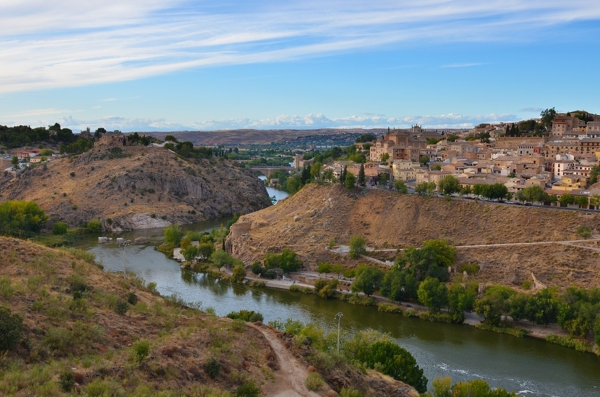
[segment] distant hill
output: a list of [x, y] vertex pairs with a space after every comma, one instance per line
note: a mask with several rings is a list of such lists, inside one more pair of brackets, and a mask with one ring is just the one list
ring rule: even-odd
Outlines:
[[138, 146], [111, 148], [99, 146], [79, 156], [59, 159], [27, 171], [14, 180], [10, 180], [6, 177], [0, 181], [0, 200], [19, 199], [36, 201], [50, 217], [50, 222], [63, 221], [72, 226], [78, 226], [93, 219], [101, 220], [105, 228], [114, 230], [159, 227], [175, 223], [190, 223], [237, 213], [243, 214], [255, 211], [271, 205], [266, 189], [253, 172], [237, 166], [228, 161], [215, 158], [192, 160], [183, 159], [167, 149]]
[[[349, 191], [339, 185], [329, 186], [310, 184], [294, 195], [269, 208], [242, 217], [232, 228], [227, 244], [229, 250], [247, 263], [263, 259], [266, 252], [279, 252], [286, 247], [296, 251], [308, 267], [314, 268], [319, 261], [340, 262], [352, 266], [365, 260], [350, 261], [348, 257], [330, 253], [326, 247], [331, 240], [339, 244], [348, 244], [350, 236], [363, 235], [370, 247], [402, 248], [408, 246], [420, 246], [424, 241], [432, 239], [447, 239], [456, 245], [554, 241], [577, 239], [576, 229], [580, 226], [588, 226], [597, 234], [600, 229], [600, 215], [576, 211], [564, 211], [532, 207], [512, 206], [483, 202], [458, 201], [399, 194], [395, 192], [378, 189]], [[600, 253], [578, 247], [552, 244], [544, 245], [458, 250], [458, 264], [477, 261], [482, 269], [478, 277], [481, 281], [493, 281], [519, 285], [533, 273], [545, 284], [564, 286], [573, 283], [586, 286], [600, 285]], [[396, 253], [390, 252], [387, 259], [393, 259]]]

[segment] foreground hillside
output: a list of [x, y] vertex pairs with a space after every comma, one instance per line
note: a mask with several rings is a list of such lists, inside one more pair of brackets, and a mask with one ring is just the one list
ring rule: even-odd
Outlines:
[[166, 226], [174, 222], [190, 223], [235, 213], [248, 213], [270, 206], [270, 199], [262, 183], [249, 171], [219, 159], [185, 160], [166, 149], [135, 146], [121, 149], [103, 147], [95, 148], [75, 158], [63, 158], [25, 172], [15, 180], [4, 179], [0, 185], [0, 200], [34, 200], [47, 212], [51, 222], [63, 221], [72, 226], [78, 226], [93, 219], [101, 219], [106, 229], [134, 229]]
[[[321, 375], [329, 381], [316, 392], [309, 391], [305, 385], [309, 370], [303, 355], [312, 354], [312, 348], [304, 346], [300, 349], [290, 342], [290, 337], [261, 324], [223, 318], [189, 308], [174, 299], [163, 299], [137, 279], [103, 272], [94, 262], [90, 254], [83, 251], [50, 249], [22, 240], [0, 237], [0, 326], [4, 332], [0, 336], [0, 395], [28, 396], [33, 395], [48, 396], [63, 395], [65, 390], [89, 396], [200, 396], [204, 397], [253, 396], [336, 396], [335, 390], [352, 386], [363, 391], [364, 396], [417, 397], [417, 393], [409, 386], [371, 371], [367, 375], [355, 369], [345, 372], [323, 371]], [[22, 337], [6, 354], [6, 309], [23, 318]]]
[[[248, 263], [263, 259], [265, 252], [279, 252], [286, 247], [297, 252], [310, 268], [320, 261], [344, 262], [348, 260], [326, 250], [326, 246], [333, 240], [338, 244], [347, 244], [352, 235], [364, 236], [369, 247], [402, 248], [408, 246], [418, 246], [424, 241], [434, 239], [446, 239], [457, 245], [468, 245], [571, 240], [579, 238], [576, 233], [578, 226], [588, 226], [595, 232], [600, 229], [600, 217], [596, 214], [588, 215], [584, 212], [554, 210], [541, 208], [512, 206], [481, 202], [473, 202], [405, 195], [383, 190], [349, 191], [339, 186], [322, 186], [312, 183], [293, 196], [267, 209], [244, 216], [234, 225], [227, 245], [233, 254]], [[600, 272], [598, 252], [575, 247], [554, 244], [541, 246], [458, 250], [459, 263], [478, 262], [482, 269], [478, 276], [483, 281], [498, 281], [519, 285], [533, 273], [546, 285], [563, 285], [573, 283], [589, 286], [598, 284]]]

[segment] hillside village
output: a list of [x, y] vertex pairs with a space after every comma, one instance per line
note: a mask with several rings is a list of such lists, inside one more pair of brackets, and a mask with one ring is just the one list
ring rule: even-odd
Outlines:
[[[435, 183], [437, 191], [441, 179], [449, 175], [459, 179], [462, 194], [472, 192], [475, 185], [487, 185], [502, 184], [508, 189], [505, 198], [517, 197], [518, 192], [531, 186], [539, 186], [548, 196], [550, 201], [545, 204], [569, 206], [576, 203], [583, 208], [597, 208], [600, 203], [595, 196], [600, 194], [600, 185], [596, 185], [600, 152], [600, 116], [581, 111], [565, 114], [556, 114], [551, 123], [551, 129], [544, 133], [520, 133], [521, 123], [484, 124], [460, 134], [440, 136], [437, 132], [424, 130], [419, 125], [406, 130], [389, 130], [372, 142], [355, 144], [357, 151], [362, 151], [368, 160], [364, 165], [346, 161], [337, 161], [324, 167], [333, 171], [333, 176], [339, 179], [344, 169], [358, 177], [363, 167], [366, 185], [382, 184], [393, 185], [393, 180], [401, 180], [413, 187], [423, 183]], [[295, 168], [301, 168], [312, 163], [312, 160], [302, 160], [301, 154], [295, 157]], [[561, 203], [561, 196], [568, 195]]]

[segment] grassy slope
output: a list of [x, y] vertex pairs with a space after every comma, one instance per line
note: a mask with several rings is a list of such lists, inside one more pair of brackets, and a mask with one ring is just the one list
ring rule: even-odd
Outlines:
[[[247, 379], [252, 379], [259, 385], [273, 379], [273, 372], [269, 367], [264, 352], [268, 348], [265, 339], [257, 330], [208, 314], [187, 308], [152, 294], [135, 279], [106, 273], [83, 259], [82, 255], [43, 247], [29, 242], [0, 237], [0, 270], [2, 275], [0, 303], [24, 318], [26, 340], [0, 362], [0, 394], [33, 395], [59, 395], [57, 375], [71, 368], [82, 381], [81, 390], [109, 390], [112, 394], [140, 392], [144, 390], [176, 390], [199, 396], [220, 395], [217, 390], [233, 390]], [[69, 289], [72, 282], [78, 280], [94, 288], [79, 306], [74, 305]], [[123, 316], [116, 313], [113, 308], [118, 299], [125, 299], [129, 292], [135, 292], [140, 301]], [[151, 342], [150, 356], [141, 362], [135, 360], [132, 346], [142, 338]], [[213, 381], [206, 374], [202, 366], [211, 357], [218, 359], [223, 367], [222, 373]], [[216, 390], [214, 395], [208, 392], [208, 388]]]
[[[566, 240], [577, 238], [576, 230], [581, 224], [600, 231], [600, 218], [597, 214], [587, 215], [583, 212], [565, 211], [461, 201], [447, 201], [442, 198], [427, 198], [381, 190], [358, 191], [350, 192], [340, 186], [320, 186], [312, 183], [295, 195], [269, 208], [242, 217], [232, 229], [232, 235], [228, 243], [236, 256], [249, 263], [263, 258], [265, 252], [279, 251], [283, 248], [290, 248], [301, 254], [306, 264], [313, 266], [319, 261], [339, 261], [354, 264], [345, 258], [330, 254], [325, 248], [331, 239], [346, 245], [352, 235], [363, 235], [370, 246], [406, 247], [412, 245], [418, 246], [425, 240], [444, 238], [457, 245]], [[483, 268], [479, 278], [486, 281], [496, 280], [519, 285], [533, 271], [540, 280], [548, 285], [563, 285], [576, 283], [588, 286], [589, 282], [597, 279], [600, 272], [597, 267], [598, 254], [588, 250], [558, 245], [547, 246], [459, 251], [459, 264], [477, 260]]]

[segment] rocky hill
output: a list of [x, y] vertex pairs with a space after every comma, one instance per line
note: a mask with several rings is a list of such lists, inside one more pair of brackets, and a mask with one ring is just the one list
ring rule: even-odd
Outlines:
[[251, 171], [236, 166], [229, 162], [218, 159], [187, 160], [166, 149], [135, 146], [120, 148], [109, 148], [104, 146], [95, 148], [77, 157], [63, 158], [27, 171], [12, 181], [6, 178], [0, 181], [0, 200], [12, 199], [35, 200], [50, 217], [50, 222], [63, 221], [72, 226], [78, 226], [92, 219], [102, 219], [105, 228], [114, 230], [147, 228], [165, 226], [174, 222], [190, 223], [237, 213], [249, 213], [269, 206], [271, 202], [263, 185]]
[[[331, 372], [332, 381], [317, 392], [308, 391], [304, 382], [310, 370], [300, 351], [281, 333], [258, 322], [253, 324], [220, 317], [189, 308], [176, 299], [163, 299], [136, 278], [103, 272], [86, 251], [50, 249], [27, 241], [0, 237], [0, 350], [0, 355], [0, 396], [53, 396], [78, 394], [92, 396], [158, 395], [215, 396], [336, 396], [342, 386], [352, 386], [364, 392], [364, 396], [419, 397], [410, 386], [370, 371], [367, 375], [357, 369], [343, 373]], [[20, 333], [8, 332], [8, 316], [18, 315], [22, 318], [21, 336], [8, 346], [9, 337]], [[312, 348], [304, 346], [301, 351], [310, 353]], [[72, 386], [70, 394], [63, 392]]]
[[[566, 211], [544, 208], [503, 205], [485, 202], [474, 202], [404, 195], [384, 190], [349, 191], [338, 185], [326, 187], [311, 183], [295, 195], [280, 202], [275, 206], [242, 217], [234, 226], [227, 242], [229, 251], [247, 263], [263, 259], [266, 252], [279, 252], [285, 248], [293, 249], [301, 256], [306, 266], [312, 268], [320, 261], [342, 262], [352, 266], [358, 262], [328, 251], [326, 247], [331, 240], [339, 244], [348, 244], [350, 237], [357, 234], [366, 238], [369, 247], [402, 248], [408, 246], [417, 246], [429, 239], [446, 239], [457, 245], [467, 245], [570, 240], [579, 238], [576, 233], [578, 226], [589, 226], [595, 235], [600, 228], [600, 215], [576, 211]], [[477, 261], [482, 269], [478, 277], [483, 281], [498, 281], [519, 285], [533, 273], [546, 285], [562, 285], [573, 283], [589, 286], [600, 283], [599, 253], [592, 250], [557, 244], [459, 250], [459, 264]]]

